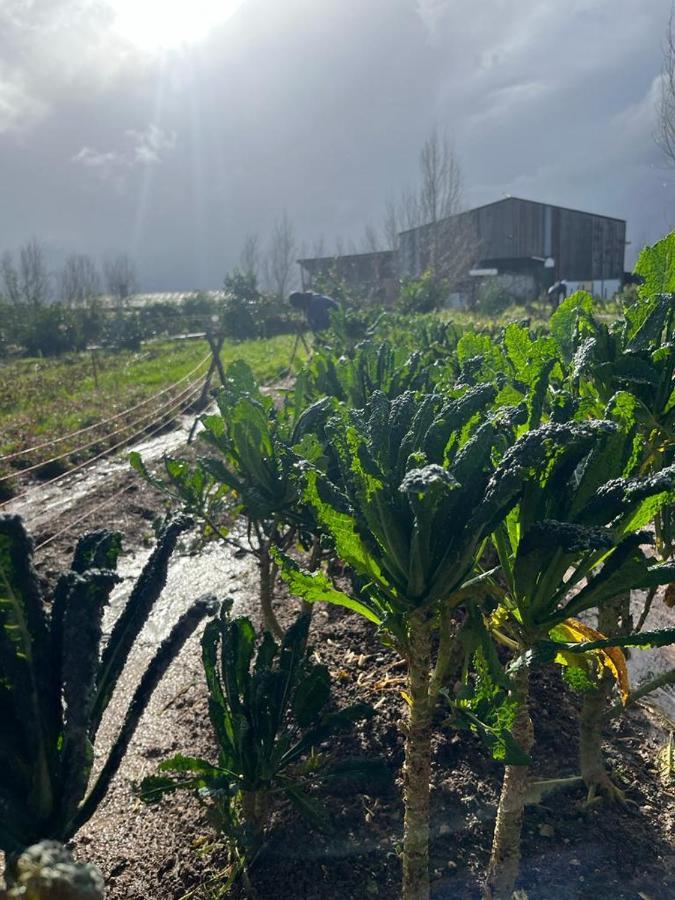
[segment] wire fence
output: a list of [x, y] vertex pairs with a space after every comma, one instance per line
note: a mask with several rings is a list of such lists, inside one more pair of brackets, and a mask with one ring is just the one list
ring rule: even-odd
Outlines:
[[[168, 397], [161, 405], [108, 434], [96, 438], [74, 449], [52, 456], [24, 469], [0, 478], [0, 482], [38, 470], [76, 455], [118, 435], [124, 435], [121, 439], [92, 456], [61, 473], [39, 484], [40, 492], [61, 482], [78, 472], [105, 458], [112, 457], [122, 448], [143, 438], [149, 439], [163, 429], [176, 415], [189, 409], [205, 389], [205, 379], [211, 371], [212, 352], [210, 352], [188, 373], [176, 382], [149, 398], [120, 413], [87, 427], [36, 446], [32, 451], [54, 446], [69, 438], [87, 433], [93, 429], [117, 420], [183, 386], [179, 393]], [[28, 497], [34, 490], [33, 485], [0, 503], [0, 511]], [[80, 520], [69, 523], [69, 529]], [[94, 512], [95, 508], [87, 513], [86, 518]], [[57, 536], [52, 536], [49, 541], [53, 540]]]
[[[9, 462], [38, 451], [68, 441], [118, 420], [126, 417], [131, 413], [155, 401], [159, 398], [173, 391], [180, 385], [195, 375], [211, 357], [210, 352], [189, 372], [176, 382], [134, 405], [114, 415], [85, 427], [42, 443], [0, 457], [0, 463]], [[40, 462], [28, 468], [22, 469], [18, 472], [0, 477], [0, 482], [19, 474], [24, 474], [69, 456], [76, 454], [101, 440], [97, 439], [90, 444], [79, 447], [60, 455]]]
[[[105, 500], [91, 508], [43, 541], [36, 546], [37, 551], [48, 545], [77, 526], [96, 513], [115, 502], [122, 496], [129, 492], [135, 485], [132, 483], [113, 493]], [[153, 428], [149, 430], [146, 429], [143, 435], [146, 439], [150, 439], [162, 430], [167, 423], [163, 420]], [[202, 386], [197, 384], [190, 397], [184, 404], [184, 408], [188, 408], [192, 403], [197, 392]], [[63, 510], [59, 515], [65, 514], [68, 510]], [[64, 475], [70, 475], [72, 472], [69, 472]]]

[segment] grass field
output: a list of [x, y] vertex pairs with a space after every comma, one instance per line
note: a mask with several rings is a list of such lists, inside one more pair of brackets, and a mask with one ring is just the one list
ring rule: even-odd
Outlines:
[[[55, 359], [27, 358], [0, 363], [0, 458], [90, 426], [130, 408], [177, 382], [193, 370], [210, 352], [204, 339], [147, 344], [138, 352], [96, 351], [96, 378], [90, 353], [73, 354]], [[174, 392], [169, 391], [157, 400], [111, 423], [72, 440], [58, 443], [52, 450], [45, 448], [4, 463], [0, 460], [0, 477], [70, 451], [72, 455], [37, 472], [43, 476], [52, 474], [97, 453], [153, 421], [162, 404], [166, 404], [193, 380], [194, 375]], [[220, 357], [225, 366], [236, 359], [246, 359], [261, 382], [273, 379], [288, 365], [294, 342], [294, 335], [283, 335], [266, 340], [224, 344]], [[0, 481], [0, 497], [12, 494], [11, 481]], [[96, 442], [78, 453], [76, 449], [92, 441]], [[127, 425], [129, 431], [119, 433]], [[206, 362], [199, 372], [206, 370]]]

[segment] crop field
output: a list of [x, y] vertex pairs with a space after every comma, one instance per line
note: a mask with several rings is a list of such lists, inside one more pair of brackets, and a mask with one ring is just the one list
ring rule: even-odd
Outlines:
[[[186, 390], [203, 382], [210, 359], [209, 345], [202, 339], [148, 343], [138, 352], [103, 350], [44, 359], [28, 358], [0, 362], [0, 457], [13, 457], [5, 463], [0, 458], [0, 476], [7, 476], [57, 455], [61, 457], [56, 463], [35, 469], [38, 475], [47, 476], [96, 455], [109, 446], [152, 425], [168, 406], [170, 413], [190, 403], [197, 391], [186, 395]], [[288, 365], [294, 338], [283, 334], [265, 341], [224, 342], [220, 356], [224, 366], [237, 358], [247, 361], [262, 383], [274, 378]], [[11, 494], [12, 482], [8, 479], [7, 489], [0, 482], [0, 497]], [[60, 436], [78, 432], [72, 440], [61, 441]], [[99, 422], [110, 419], [98, 430], [91, 428]], [[78, 433], [83, 429], [92, 429], [83, 437]], [[50, 441], [59, 440], [50, 452]]]
[[[638, 294], [610, 315], [582, 291], [567, 297], [549, 318], [369, 314], [334, 323], [300, 359], [293, 380], [261, 389], [289, 365], [294, 336], [224, 345], [225, 379], [202, 418], [196, 446], [175, 441], [160, 457], [132, 448], [129, 459], [138, 514], [155, 521], [154, 549], [120, 577], [124, 561], [114, 505], [45, 567], [18, 515], [0, 515], [0, 836], [10, 883], [51, 862], [33, 846], [47, 838], [74, 847], [77, 863], [62, 849], [62, 872], [89, 885], [89, 896], [113, 898], [428, 898], [656, 900], [675, 895], [675, 756], [672, 696], [675, 674], [675, 234], [640, 254]], [[0, 455], [9, 455], [49, 436], [78, 430], [114, 413], [203, 370], [204, 343], [152, 344], [138, 353], [101, 354], [95, 378], [88, 355], [43, 363], [25, 359], [2, 368]], [[179, 609], [172, 572], [194, 566], [183, 581], [189, 600]], [[658, 652], [659, 670], [636, 666], [641, 653]], [[162, 609], [161, 635], [144, 629]]]

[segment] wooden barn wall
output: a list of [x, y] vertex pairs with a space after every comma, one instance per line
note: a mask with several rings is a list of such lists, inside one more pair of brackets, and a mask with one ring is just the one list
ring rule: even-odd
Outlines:
[[545, 256], [546, 215], [544, 206], [511, 199], [472, 211], [481, 246], [482, 256], [490, 259], [541, 256]]
[[552, 256], [556, 262], [555, 273], [557, 278], [579, 280], [621, 278], [624, 269], [625, 225], [623, 221], [512, 198], [470, 212], [480, 243], [481, 257], [486, 259], [544, 257]]

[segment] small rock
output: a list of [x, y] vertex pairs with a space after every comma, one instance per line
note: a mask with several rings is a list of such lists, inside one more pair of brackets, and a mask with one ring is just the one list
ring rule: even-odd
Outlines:
[[456, 874], [458, 866], [456, 862], [450, 859], [446, 864], [446, 868], [449, 874]]
[[111, 869], [109, 874], [109, 878], [115, 878], [124, 872], [127, 867], [127, 861], [123, 861], [118, 863]]
[[451, 829], [449, 825], [445, 824], [442, 824], [439, 829], [439, 833], [441, 836], [445, 836], [451, 833]]
[[570, 864], [576, 866], [581, 866], [581, 864], [580, 860], [576, 858], [573, 858], [570, 860]]
[[554, 836], [555, 832], [554, 827], [549, 824], [541, 824], [538, 829], [540, 836], [550, 838]]

